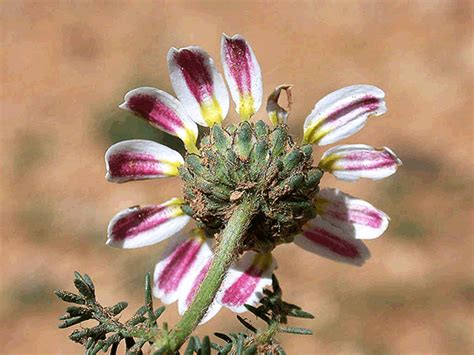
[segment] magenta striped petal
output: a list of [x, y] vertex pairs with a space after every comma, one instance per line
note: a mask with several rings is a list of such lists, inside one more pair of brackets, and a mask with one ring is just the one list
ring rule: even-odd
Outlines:
[[311, 113], [306, 119], [304, 125], [304, 142], [322, 145], [332, 144], [357, 132], [364, 127], [369, 116], [379, 116], [386, 112], [386, 105], [384, 100], [385, 94], [382, 90], [374, 86], [368, 85], [355, 85], [343, 88], [331, 93], [318, 102]]
[[[198, 291], [201, 284], [206, 276], [209, 269], [212, 261], [212, 257], [208, 257], [207, 260], [201, 260], [200, 264], [194, 267], [188, 274], [185, 280], [184, 280], [182, 289], [180, 292], [178, 303], [178, 310], [181, 315], [188, 309]], [[206, 323], [218, 313], [222, 306], [214, 300], [211, 305], [208, 309], [205, 315], [200, 322], [200, 324]]]
[[223, 33], [221, 44], [221, 56], [223, 64], [224, 72], [237, 112], [243, 120], [249, 119], [260, 108], [262, 101], [262, 82], [260, 66], [251, 47], [243, 37], [237, 34], [231, 37]]
[[213, 241], [205, 236], [203, 230], [196, 229], [191, 232], [191, 235], [176, 237], [160, 259], [155, 268], [154, 275], [154, 285], [153, 292], [156, 298], [160, 298], [164, 304], [169, 304], [177, 301], [187, 275], [195, 268], [212, 255], [211, 245]]
[[184, 162], [182, 156], [177, 152], [165, 146], [155, 142], [146, 140], [129, 140], [113, 144], [107, 151], [105, 155], [106, 167], [106, 178], [112, 182], [122, 183], [127, 181], [159, 178], [179, 175], [178, 169]]
[[257, 305], [260, 300], [263, 296], [263, 288], [272, 284], [271, 276], [276, 266], [276, 262], [270, 253], [265, 254], [261, 254], [251, 251], [245, 253], [239, 261], [229, 271], [216, 298], [220, 304], [230, 309], [234, 312], [240, 313], [247, 310], [244, 305], [248, 304], [253, 306]]
[[315, 202], [318, 215], [325, 220], [335, 226], [352, 235], [357, 239], [374, 239], [382, 235], [388, 227], [389, 221], [389, 217], [383, 212], [377, 209], [369, 203], [344, 193], [338, 189], [326, 188], [320, 191], [317, 196]]
[[338, 179], [352, 181], [362, 178], [369, 178], [375, 180], [381, 179], [389, 176], [395, 173], [397, 169], [402, 163], [395, 153], [388, 148], [376, 149], [367, 145], [355, 144], [353, 145], [341, 145], [330, 149], [324, 153], [319, 164], [320, 168], [331, 173]]
[[179, 101], [171, 95], [158, 89], [149, 87], [142, 87], [130, 91], [125, 95], [124, 102], [119, 107], [135, 114], [144, 119], [157, 128], [172, 135], [179, 137], [184, 143], [188, 151], [192, 152], [196, 152], [196, 144], [198, 133], [197, 125], [191, 120]]
[[215, 124], [223, 121], [228, 112], [229, 106], [229, 100], [228, 93], [223, 78], [218, 72], [212, 59], [201, 47], [191, 46], [180, 49], [171, 48], [168, 54], [168, 64], [172, 85], [177, 96], [193, 120], [200, 125], [210, 127]]
[[[291, 100], [292, 94], [291, 96], [292, 85], [279, 85], [269, 96], [267, 102], [266, 110], [270, 120], [274, 126], [281, 124], [287, 124], [288, 121], [289, 111], [291, 107], [292, 99]], [[280, 96], [282, 91], [285, 91], [287, 98], [288, 104], [288, 108], [287, 110], [280, 106], [278, 102]]]
[[303, 234], [295, 236], [294, 242], [299, 246], [308, 251], [333, 260], [360, 266], [370, 257], [370, 252], [362, 241], [355, 239], [354, 236], [334, 226], [328, 222], [322, 219], [319, 216], [305, 224]]
[[132, 207], [120, 212], [115, 216], [111, 220], [108, 227], [108, 239], [106, 244], [115, 247], [126, 249], [137, 248], [155, 244], [168, 238], [183, 229], [191, 218], [183, 213], [181, 206], [184, 202], [180, 199], [174, 198], [160, 205], [140, 206]]

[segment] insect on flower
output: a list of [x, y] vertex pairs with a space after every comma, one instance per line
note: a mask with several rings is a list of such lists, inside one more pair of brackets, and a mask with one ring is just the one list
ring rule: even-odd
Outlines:
[[[313, 165], [313, 145], [323, 146], [334, 143], [359, 131], [371, 116], [378, 116], [386, 112], [383, 90], [371, 85], [357, 85], [346, 87], [331, 93], [318, 102], [305, 120], [302, 144], [295, 143], [286, 126], [289, 113], [277, 103], [280, 94], [291, 89], [287, 86], [279, 86], [270, 94], [266, 105], [271, 127], [262, 121], [250, 122], [262, 103], [262, 83], [260, 67], [252, 49], [241, 35], [229, 37], [223, 34], [221, 52], [224, 74], [241, 121], [238, 125], [221, 126], [229, 110], [229, 95], [223, 78], [209, 55], [199, 47], [172, 48], [167, 55], [172, 86], [177, 98], [159, 89], [144, 87], [129, 91], [120, 107], [144, 119], [157, 128], [180, 138], [188, 151], [184, 158], [177, 152], [156, 142], [144, 140], [132, 140], [116, 143], [105, 154], [108, 181], [120, 183], [138, 180], [180, 176], [184, 183], [184, 198], [175, 198], [159, 205], [132, 207], [118, 213], [109, 223], [107, 245], [121, 248], [137, 248], [151, 245], [172, 237], [172, 241], [156, 266], [154, 276], [154, 294], [166, 304], [178, 301], [180, 315], [188, 308], [208, 271], [214, 254], [214, 245], [221, 242], [219, 235], [237, 206], [244, 200], [253, 202], [254, 210], [250, 224], [238, 247], [234, 261], [202, 322], [209, 320], [223, 306], [237, 312], [246, 311], [245, 304], [256, 305], [262, 296], [262, 289], [271, 283], [271, 275], [277, 264], [270, 252], [279, 244], [293, 242], [298, 246], [324, 257], [360, 266], [369, 258], [369, 251], [362, 240], [380, 237], [388, 227], [389, 217], [369, 203], [332, 188], [318, 188], [324, 172], [329, 172], [339, 179], [352, 181], [361, 178], [380, 179], [393, 175], [402, 161], [388, 148], [376, 149], [368, 145], [355, 144], [334, 146], [324, 153], [318, 165]], [[193, 218], [199, 226], [188, 235], [178, 234]], [[209, 127], [209, 133], [197, 143], [198, 125]]]

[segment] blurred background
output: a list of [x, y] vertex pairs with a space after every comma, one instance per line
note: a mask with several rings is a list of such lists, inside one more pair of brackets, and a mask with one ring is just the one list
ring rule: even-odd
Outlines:
[[[172, 92], [165, 57], [170, 46], [202, 45], [220, 64], [220, 34], [240, 33], [250, 41], [262, 67], [265, 97], [280, 83], [293, 83], [293, 108], [289, 124], [294, 134], [302, 137], [302, 123], [318, 99], [337, 88], [356, 83], [370, 83], [385, 89], [389, 111], [384, 116], [370, 119], [365, 129], [344, 142], [390, 146], [405, 162], [396, 175], [378, 182], [341, 183], [326, 175], [322, 186], [335, 186], [370, 202], [390, 215], [393, 221], [384, 237], [367, 243], [373, 255], [370, 261], [360, 269], [316, 257], [290, 244], [277, 249], [278, 275], [287, 300], [299, 304], [317, 316], [313, 321], [293, 323], [312, 327], [315, 336], [280, 336], [288, 354], [474, 354], [473, 185], [473, 2], [463, 1], [223, 1], [2, 1], [0, 6], [1, 50], [1, 246], [0, 351], [7, 353], [81, 353], [82, 348], [68, 340], [69, 331], [57, 330], [57, 318], [66, 308], [51, 292], [58, 288], [72, 290], [72, 271], [88, 272], [97, 283], [99, 299], [107, 306], [120, 300], [130, 301], [130, 312], [142, 303], [144, 273], [152, 270], [157, 257], [166, 243], [142, 249], [123, 251], [105, 246], [107, 222], [116, 212], [131, 205], [161, 202], [181, 194], [179, 178], [115, 185], [105, 181], [104, 152], [113, 142], [135, 138], [154, 139], [180, 148], [180, 142], [152, 129], [143, 122], [117, 108], [127, 90], [140, 86], [153, 86]], [[241, 329], [231, 312], [222, 311], [215, 319], [197, 330], [199, 334]], [[164, 316], [172, 325], [178, 320], [176, 306], [169, 306]], [[228, 122], [238, 121], [232, 107]], [[320, 156], [325, 149], [315, 148], [315, 156]], [[263, 110], [256, 117], [265, 118]]]

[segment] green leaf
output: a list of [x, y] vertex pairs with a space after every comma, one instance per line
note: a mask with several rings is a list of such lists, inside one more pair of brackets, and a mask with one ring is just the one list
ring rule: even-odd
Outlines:
[[74, 284], [78, 291], [88, 300], [93, 300], [94, 298], [94, 293], [84, 281], [78, 278], [77, 277], [74, 281]]
[[83, 277], [83, 279], [93, 292], [95, 293], [95, 287], [92, 280], [88, 274], [84, 274]]
[[195, 344], [195, 348], [197, 349], [201, 349], [201, 342], [199, 338], [200, 337], [194, 336], [193, 336]]
[[232, 342], [232, 339], [227, 335], [223, 333], [215, 332], [214, 335], [219, 338], [229, 343]]
[[267, 316], [265, 311], [259, 308], [256, 308], [250, 305], [246, 305], [248, 304], [244, 305], [248, 310], [259, 318], [263, 320], [268, 324], [271, 322], [271, 319]]
[[113, 334], [113, 335], [108, 337], [105, 342], [103, 349], [104, 352], [107, 351], [110, 346], [117, 343], [118, 344], [122, 339], [123, 338], [119, 335], [121, 334]]
[[279, 345], [276, 349], [278, 355], [286, 355], [286, 353], [282, 347], [280, 346]]
[[314, 319], [315, 317], [311, 313], [304, 311], [300, 309], [291, 309], [289, 313], [289, 315], [294, 317], [310, 319]]
[[184, 353], [184, 355], [192, 355], [194, 353], [195, 349], [195, 342], [193, 337], [190, 337], [187, 347]]
[[93, 284], [92, 281], [89, 276], [83, 277], [80, 273], [76, 271], [74, 274], [76, 278], [74, 281], [74, 284], [80, 293], [87, 299], [95, 299], [95, 289]]
[[148, 319], [144, 316], [135, 316], [134, 318], [130, 319], [127, 323], [127, 325], [134, 326], [141, 323], [145, 322]]
[[245, 319], [238, 315], [237, 314], [237, 318], [241, 324], [243, 324], [246, 328], [254, 333], [257, 333], [257, 329], [252, 325], [245, 320]]
[[91, 337], [87, 339], [86, 346], [85, 345], [86, 349], [90, 349], [95, 343], [94, 339]]
[[135, 317], [139, 317], [144, 315], [146, 313], [147, 309], [147, 307], [145, 306], [141, 306], [141, 307], [137, 309], [137, 310], [133, 316], [132, 319]]
[[223, 347], [216, 343], [212, 342], [211, 341], [210, 345], [212, 349], [219, 351], [221, 351], [221, 350]]
[[[90, 335], [90, 329], [82, 329], [80, 330], [76, 329], [70, 334], [69, 338], [74, 341], [76, 342], [80, 342], [81, 340], [82, 339]], [[89, 340], [93, 339], [91, 338], [87, 339]], [[87, 345], [86, 346], [87, 348]]]
[[162, 307], [157, 308], [154, 313], [155, 320], [156, 319], [157, 319], [162, 315], [166, 308], [165, 306], [160, 306]]
[[90, 334], [97, 336], [95, 337], [99, 337], [101, 336], [108, 331], [109, 324], [105, 323], [102, 323], [90, 329]]
[[85, 304], [85, 300], [83, 297], [68, 291], [57, 290], [53, 292], [58, 298], [66, 302], [79, 304], [83, 305]]
[[152, 296], [151, 277], [150, 273], [147, 273], [145, 277], [145, 303], [148, 307], [148, 305], [153, 303]]
[[147, 311], [148, 317], [150, 324], [156, 324], [155, 319], [156, 319], [154, 313], [153, 309], [152, 288], [151, 283], [152, 285], [151, 278], [151, 274], [147, 273], [145, 277], [145, 306], [147, 307]]
[[255, 345], [252, 345], [245, 350], [243, 354], [246, 355], [253, 355], [257, 354], [257, 345], [253, 344]]
[[239, 355], [243, 355], [244, 345], [244, 337], [242, 333], [240, 333], [237, 340], [236, 347], [236, 354]]
[[280, 332], [296, 334], [305, 335], [312, 335], [313, 333], [311, 330], [303, 328], [295, 327], [282, 327], [278, 329]]
[[[130, 320], [124, 324], [114, 317], [127, 307], [127, 302], [121, 302], [109, 307], [102, 306], [95, 300], [95, 288], [91, 278], [86, 274], [82, 275], [76, 271], [74, 282], [75, 286], [85, 297], [73, 293], [59, 290], [55, 291], [56, 296], [63, 301], [84, 305], [83, 307], [71, 306], [66, 308], [67, 313], [60, 317], [64, 321], [59, 324], [60, 328], [68, 327], [89, 319], [97, 320], [98, 324], [92, 328], [76, 329], [69, 335], [70, 339], [85, 346], [87, 354], [92, 355], [102, 350], [106, 351], [112, 346], [110, 355], [115, 355], [120, 342], [125, 339], [128, 354], [141, 354], [141, 348], [148, 342], [153, 343], [156, 330], [155, 320], [163, 313], [165, 307], [160, 307], [154, 312], [151, 295], [151, 276], [147, 275], [145, 282], [145, 298], [146, 304], [139, 308]], [[146, 311], [150, 317], [151, 321], [146, 323]], [[163, 323], [164, 332], [167, 324]]]
[[226, 355], [231, 351], [233, 344], [234, 343], [228, 343], [219, 351], [219, 355]]
[[91, 311], [86, 308], [82, 307], [72, 306], [66, 308], [66, 312], [70, 314], [70, 316], [78, 316], [87, 315], [91, 313]]
[[99, 340], [96, 344], [91, 352], [92, 354], [96, 354], [101, 350], [104, 345], [104, 341], [103, 340]]
[[117, 315], [122, 312], [122, 311], [128, 307], [128, 303], [126, 302], [120, 302], [115, 305], [107, 308], [107, 311], [111, 313], [113, 316]]
[[211, 353], [211, 351], [210, 340], [208, 336], [204, 336], [201, 347], [200, 355], [210, 355]]
[[70, 318], [65, 320], [57, 326], [59, 327], [57, 328], [63, 329], [79, 323], [84, 321], [90, 319], [90, 315], [82, 315], [84, 316], [79, 316]]
[[141, 339], [140, 339], [127, 351], [127, 355], [137, 355], [142, 354], [141, 349], [146, 342], [145, 340]]

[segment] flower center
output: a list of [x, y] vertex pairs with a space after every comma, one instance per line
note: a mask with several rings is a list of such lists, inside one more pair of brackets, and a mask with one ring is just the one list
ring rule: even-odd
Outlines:
[[256, 211], [241, 251], [250, 250], [261, 252], [269, 252], [278, 244], [292, 242], [294, 235], [300, 232], [301, 226], [316, 215], [313, 199], [319, 190], [318, 185], [323, 172], [312, 164], [312, 147], [308, 145], [299, 146], [294, 143], [286, 126], [280, 125], [272, 130], [262, 120], [254, 124], [246, 121], [224, 128], [216, 124], [211, 128], [210, 133], [201, 140], [199, 154], [187, 154], [184, 165], [180, 169], [180, 174], [184, 182], [184, 196], [186, 204], [182, 209], [197, 221], [199, 225], [210, 235], [217, 233], [224, 227], [241, 199], [249, 197], [256, 202]]

